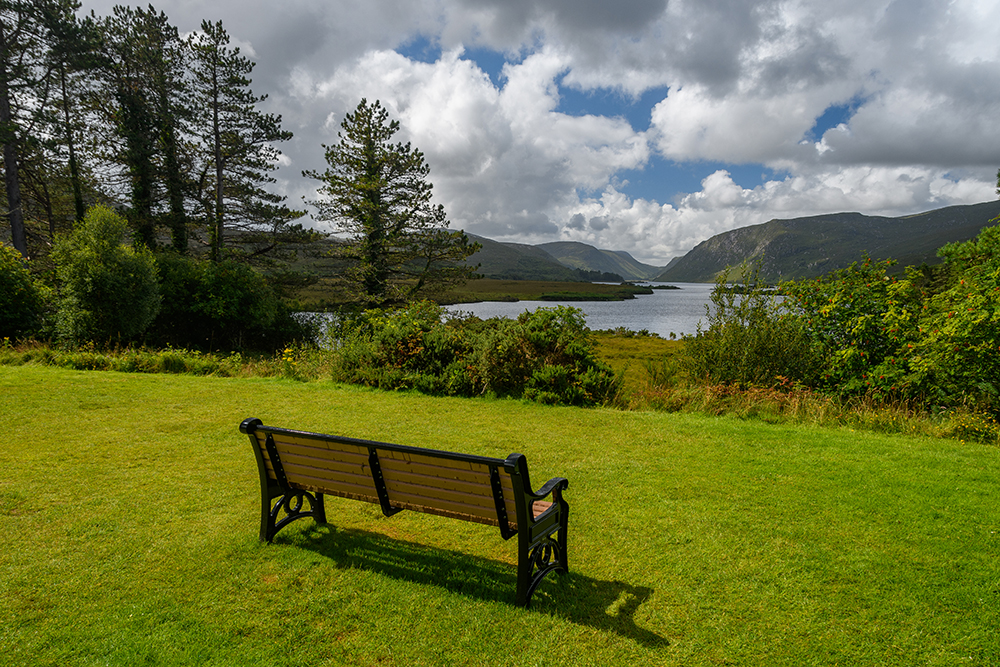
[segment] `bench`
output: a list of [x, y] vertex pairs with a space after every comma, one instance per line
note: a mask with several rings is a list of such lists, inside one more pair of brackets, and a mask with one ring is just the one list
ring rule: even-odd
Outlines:
[[261, 490], [260, 541], [271, 542], [278, 531], [298, 518], [311, 517], [318, 523], [326, 523], [324, 494], [378, 504], [387, 518], [405, 509], [499, 527], [503, 540], [518, 536], [518, 558], [516, 604], [527, 607], [538, 584], [550, 571], [567, 572], [567, 504], [561, 493], [569, 486], [566, 478], [553, 478], [536, 491], [532, 491], [525, 456], [515, 453], [504, 459], [471, 455], [265, 426], [260, 419], [252, 418], [242, 421], [239, 430], [249, 436], [258, 465]]

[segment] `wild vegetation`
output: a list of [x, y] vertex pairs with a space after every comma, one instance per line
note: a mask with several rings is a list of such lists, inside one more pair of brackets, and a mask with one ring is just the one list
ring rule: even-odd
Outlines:
[[908, 412], [932, 415], [969, 413], [986, 426], [987, 439], [996, 440], [1000, 408], [1000, 289], [1000, 227], [985, 227], [977, 238], [944, 246], [940, 251], [944, 264], [935, 270], [908, 268], [904, 277], [888, 274], [891, 261], [865, 261], [817, 279], [782, 283], [777, 290], [755, 279], [758, 274], [749, 270], [750, 279], [738, 287], [730, 286], [723, 275], [713, 293], [714, 309], [706, 329], [686, 341], [682, 366], [693, 378], [734, 388], [803, 389], [841, 402], [900, 406]]
[[[283, 241], [308, 241], [312, 236], [294, 224], [299, 215], [266, 189], [279, 160], [276, 145], [290, 137], [278, 117], [263, 113], [250, 83], [254, 64], [239, 54], [220, 23], [204, 22], [200, 32], [183, 40], [161, 11], [115, 7], [110, 16], [76, 19], [74, 0], [6, 4], [2, 10], [19, 26], [0, 62], [8, 86], [0, 110], [9, 105], [4, 142], [7, 204], [15, 248], [27, 261], [4, 249], [0, 276], [5, 288], [0, 336], [17, 342], [34, 338], [93, 351], [171, 348], [206, 353], [282, 356], [290, 349], [307, 349], [317, 337], [314, 326], [293, 314], [285, 288], [308, 281], [261, 259], [278, 251]], [[723, 386], [725, 395], [808, 392], [820, 400], [900, 406], [916, 414], [968, 413], [992, 420], [1000, 413], [997, 228], [985, 228], [978, 238], [942, 248], [943, 267], [890, 274], [891, 263], [866, 261], [816, 279], [784, 283], [778, 292], [767, 290], [757, 274], [741, 272], [739, 292], [720, 279], [706, 329], [683, 342], [679, 356], [646, 360], [650, 392], [673, 392], [664, 405]], [[414, 301], [421, 289], [465, 280], [471, 272], [462, 262], [478, 247], [462, 233], [448, 231], [445, 210], [431, 204], [429, 170], [419, 149], [391, 141], [399, 126], [380, 104], [363, 100], [342, 124], [338, 143], [325, 147], [328, 170], [303, 174], [319, 181], [318, 215], [348, 233], [335, 268], [357, 303], [385, 308], [360, 314], [349, 306], [338, 315], [335, 343], [315, 355], [329, 357], [329, 377], [389, 388], [414, 388], [438, 394], [518, 396], [552, 403], [621, 405], [642, 403], [619, 392], [624, 384], [595, 356], [592, 338], [573, 309], [543, 310], [513, 322], [442, 318], [439, 307]], [[559, 288], [547, 290], [549, 298], [600, 298], [607, 290], [595, 287], [581, 296]]]
[[524, 313], [515, 320], [496, 318], [484, 321], [477, 318], [446, 317], [443, 308], [427, 301], [394, 311], [372, 310], [342, 322], [332, 332], [333, 379], [390, 389], [410, 388], [439, 395], [521, 397], [543, 403], [589, 405], [609, 403], [617, 394], [618, 384], [612, 369], [595, 357], [591, 337], [579, 310], [566, 307], [547, 308]]
[[[294, 313], [288, 290], [313, 281], [285, 261], [322, 236], [295, 223], [305, 212], [292, 210], [269, 188], [281, 154], [276, 146], [293, 135], [281, 128], [281, 117], [261, 111], [264, 98], [251, 89], [254, 63], [241, 55], [220, 22], [203, 21], [200, 30], [183, 39], [162, 11], [116, 6], [108, 16], [76, 17], [76, 0], [43, 0], [0, 5], [0, 117], [5, 175], [4, 204], [17, 257], [3, 249], [6, 313], [0, 324], [0, 338], [36, 338], [79, 347], [176, 346], [203, 352], [268, 353], [315, 339], [317, 331]], [[462, 232], [450, 232], [443, 207], [430, 205], [429, 170], [419, 150], [389, 141], [399, 126], [378, 103], [362, 102], [344, 123], [341, 142], [327, 151], [328, 171], [303, 175], [321, 179], [318, 217], [341, 225], [354, 236], [339, 244], [338, 270], [354, 301], [390, 305], [414, 298], [420, 291], [463, 281], [473, 270], [459, 262], [477, 249]]]
[[363, 99], [354, 112], [345, 116], [337, 145], [324, 146], [328, 167], [324, 172], [308, 171], [304, 175], [320, 181], [319, 199], [312, 204], [318, 209], [317, 219], [331, 222], [348, 235], [348, 240], [336, 246], [340, 256], [350, 261], [346, 270], [347, 284], [355, 287], [351, 299], [371, 306], [411, 301], [422, 288], [438, 291], [451, 285], [461, 284], [474, 275], [474, 268], [462, 262], [480, 248], [461, 231], [450, 231], [444, 207], [431, 202], [432, 186], [427, 180], [430, 169], [421, 152], [408, 144], [390, 142], [400, 126], [376, 100], [372, 105]]

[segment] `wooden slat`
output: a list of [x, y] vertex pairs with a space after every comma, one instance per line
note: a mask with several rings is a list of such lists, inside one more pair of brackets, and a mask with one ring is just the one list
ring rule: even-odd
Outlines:
[[489, 468], [488, 464], [438, 457], [431, 455], [423, 455], [418, 453], [397, 451], [390, 449], [379, 449], [379, 453], [380, 459], [390, 459], [403, 461], [407, 461], [413, 463], [422, 463], [436, 467], [449, 468], [460, 471], [471, 470], [488, 472]]
[[[459, 519], [482, 524], [495, 526], [499, 525], [495, 515], [485, 516], [468, 514], [456, 511], [451, 511], [439, 508], [414, 505], [404, 503], [400, 505], [404, 510], [415, 511], [440, 516]], [[511, 524], [511, 529], [516, 529], [515, 525]]]
[[[383, 452], [379, 452], [380, 465], [385, 475], [392, 471], [399, 471], [436, 477], [464, 481], [472, 483], [490, 485], [489, 470], [486, 466], [473, 468], [469, 466], [462, 468], [453, 466], [437, 465], [434, 458], [422, 457], [418, 460], [404, 460], [399, 458], [383, 456]], [[449, 461], [441, 461], [445, 463], [454, 463]], [[395, 455], [395, 452], [388, 452]]]
[[387, 470], [383, 468], [383, 476], [387, 482], [392, 481], [404, 484], [436, 488], [471, 495], [478, 495], [487, 496], [492, 499], [492, 488], [487, 477], [485, 483], [445, 478], [417, 473], [405, 470]]
[[290, 480], [290, 484], [296, 488], [301, 488], [309, 490], [315, 490], [321, 493], [335, 495], [351, 494], [344, 497], [356, 497], [366, 499], [373, 498], [377, 503], [377, 495], [372, 487], [339, 480], [334, 480], [310, 475], [303, 472], [296, 472], [294, 481]]
[[316, 438], [311, 438], [303, 436], [295, 436], [284, 433], [277, 433], [272, 436], [276, 443], [281, 442], [293, 445], [305, 446], [332, 451], [351, 453], [358, 455], [363, 455], [367, 457], [369, 451], [366, 447]]
[[320, 458], [290, 452], [281, 454], [282, 463], [293, 463], [304, 466], [346, 474], [350, 474], [371, 477], [371, 472], [367, 460], [363, 462], [352, 461], [348, 462], [336, 459]]
[[546, 511], [552, 504], [552, 502], [546, 501], [535, 501], [533, 504], [533, 517], [536, 518]]
[[357, 494], [346, 491], [342, 491], [326, 489], [321, 486], [305, 484], [296, 485], [302, 490], [333, 496], [377, 504], [379, 503], [379, 498], [363, 494]]
[[511, 477], [505, 470], [501, 468], [499, 472], [501, 484], [505, 495], [512, 495], [514, 490], [513, 483]]
[[486, 518], [496, 523], [496, 513], [495, 508], [491, 508], [463, 503], [423, 497], [418, 495], [397, 493], [391, 500], [392, 505], [408, 508], [421, 508], [417, 511], [430, 511], [431, 509]]
[[284, 456], [286, 453], [312, 457], [319, 459], [335, 461], [356, 462], [360, 464], [366, 465], [368, 461], [368, 453], [344, 452], [316, 447], [312, 447], [298, 443], [290, 443], [279, 441], [275, 442], [279, 455]]
[[390, 502], [394, 502], [403, 498], [421, 498], [421, 503], [430, 506], [436, 506], [440, 503], [460, 503], [464, 505], [478, 507], [492, 514], [496, 514], [496, 507], [492, 495], [488, 496], [481, 494], [470, 494], [448, 489], [423, 486], [403, 483], [397, 480], [385, 480]]
[[[378, 448], [379, 460], [392, 506], [414, 511], [461, 519], [491, 525], [498, 525], [488, 464], [424, 455], [417, 453]], [[290, 484], [303, 490], [373, 503], [379, 503], [368, 462], [368, 447], [304, 436], [276, 433], [273, 437]], [[499, 473], [510, 527], [516, 530], [516, 506], [512, 477], [500, 466]], [[274, 478], [273, 466], [265, 448], [266, 433], [258, 430], [255, 434], [269, 476]], [[553, 504], [548, 501], [535, 501], [532, 508], [536, 519]]]
[[292, 462], [283, 462], [286, 476], [290, 484], [296, 484], [300, 478], [307, 477], [313, 480], [323, 480], [334, 486], [348, 485], [365, 489], [365, 492], [375, 493], [375, 486], [370, 476], [346, 473], [307, 466]]

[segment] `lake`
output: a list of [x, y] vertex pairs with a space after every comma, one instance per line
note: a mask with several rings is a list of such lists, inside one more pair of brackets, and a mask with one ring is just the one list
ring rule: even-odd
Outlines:
[[[622, 301], [579, 302], [537, 301], [502, 302], [485, 302], [448, 306], [448, 311], [469, 313], [481, 318], [500, 317], [515, 318], [523, 312], [558, 305], [572, 306], [584, 311], [588, 328], [595, 330], [611, 329], [622, 327], [635, 331], [646, 330], [666, 338], [672, 333], [678, 336], [696, 333], [698, 322], [704, 320], [714, 283], [648, 283], [653, 286], [670, 284], [680, 289], [656, 289], [652, 295], [638, 295], [635, 299]], [[701, 322], [704, 329], [707, 323]]]

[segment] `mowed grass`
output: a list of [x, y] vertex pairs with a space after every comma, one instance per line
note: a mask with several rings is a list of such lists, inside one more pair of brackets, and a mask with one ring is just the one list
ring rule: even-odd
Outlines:
[[[828, 665], [984, 665], [1000, 663], [1000, 449], [948, 440], [884, 435], [679, 414], [553, 408], [513, 401], [464, 400], [372, 391], [323, 382], [81, 372], [44, 367], [0, 367], [0, 536], [0, 664], [23, 665]], [[266, 546], [257, 542], [259, 490], [253, 453], [237, 424], [252, 415], [269, 424], [490, 455], [527, 454], [535, 487], [557, 474], [570, 480], [570, 574], [545, 580], [529, 611], [513, 606], [515, 542], [503, 542], [495, 528], [406, 512], [386, 520], [374, 506], [331, 498], [328, 527], [300, 520]]]

